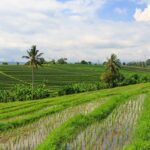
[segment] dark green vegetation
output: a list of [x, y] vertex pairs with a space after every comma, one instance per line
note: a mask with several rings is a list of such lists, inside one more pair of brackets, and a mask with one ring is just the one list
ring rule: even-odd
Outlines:
[[[65, 85], [67, 85], [73, 83], [79, 83], [83, 82], [88, 83], [94, 83], [99, 81], [100, 79], [100, 74], [102, 74], [105, 70], [104, 66], [96, 65], [91, 65], [71, 64], [66, 64], [62, 65], [56, 64], [51, 64], [53, 65], [42, 66], [44, 67], [39, 67], [39, 69], [35, 71], [35, 84], [40, 84], [43, 82], [49, 87], [51, 91], [56, 91]], [[32, 82], [32, 76], [31, 69], [29, 66], [19, 65], [10, 65], [4, 66], [6, 65], [0, 65], [0, 89], [8, 89], [12, 88], [15, 84], [18, 84], [22, 83], [31, 84]], [[137, 74], [142, 78], [149, 77], [150, 69], [148, 68], [142, 68], [126, 67], [121, 69], [121, 73], [123, 73], [126, 77], [130, 77], [132, 75]]]
[[38, 85], [37, 85], [33, 90], [31, 85], [23, 84], [18, 84], [14, 86], [14, 87], [9, 90], [2, 90], [0, 93], [0, 102], [10, 102], [19, 101], [34, 100], [48, 97], [50, 96], [50, 92], [49, 91], [44, 84]]
[[[143, 69], [143, 68], [122, 67], [120, 70], [120, 65], [116, 57], [112, 57], [113, 59], [109, 59], [106, 67], [101, 65], [73, 64], [57, 64], [45, 65], [35, 70], [36, 66], [32, 66], [20, 65], [0, 65], [0, 71], [1, 69], [0, 76], [1, 81], [0, 84], [0, 102], [20, 101], [38, 99], [48, 97], [52, 97], [71, 94], [98, 90], [113, 87], [119, 86], [123, 86], [133, 84], [149, 82], [150, 81], [149, 72], [148, 68]], [[42, 53], [38, 54], [41, 55]], [[100, 78], [101, 75], [101, 80]]]
[[103, 81], [108, 84], [109, 87], [114, 87], [118, 85], [118, 83], [123, 81], [124, 76], [120, 74], [121, 65], [120, 61], [115, 54], [112, 54], [111, 56], [107, 61], [105, 65], [106, 66], [106, 70], [101, 76], [102, 81]]
[[[132, 138], [128, 142], [126, 145], [121, 145], [121, 150], [125, 146], [132, 145], [128, 148], [132, 147], [134, 150], [138, 149], [143, 150], [146, 142], [146, 149], [150, 148], [148, 144], [150, 139], [149, 134], [150, 134], [149, 125], [149, 115], [144, 115], [149, 113], [150, 107], [149, 102], [150, 84], [144, 83], [145, 84], [140, 84], [121, 87], [110, 89], [101, 90], [99, 91], [89, 92], [60, 97], [41, 99], [42, 100], [20, 102], [6, 103], [0, 103], [0, 146], [6, 145], [5, 146], [6, 149], [15, 150], [19, 148], [15, 145], [23, 146], [19, 149], [31, 149], [35, 148], [39, 150], [56, 150], [67, 149], [67, 144], [73, 141], [78, 135], [81, 132], [96, 122], [100, 124], [104, 122], [117, 108], [130, 100], [130, 102], [134, 96], [134, 102], [141, 94], [144, 95], [144, 101], [142, 107], [139, 111], [140, 115], [138, 115], [138, 125], [135, 121], [134, 126], [136, 127], [130, 133]], [[75, 109], [75, 107], [91, 103], [93, 102], [100, 102], [95, 105], [92, 110], [86, 113], [80, 113], [79, 109], [87, 111], [85, 108]], [[62, 118], [51, 120], [46, 129], [42, 130], [42, 123], [45, 124], [44, 119], [47, 120], [46, 117], [55, 117], [60, 116]], [[44, 134], [36, 135], [36, 129], [37, 131], [41, 130], [45, 133], [43, 139], [39, 140]], [[30, 133], [33, 132], [32, 137], [33, 140], [29, 139], [28, 130], [30, 130]], [[71, 113], [74, 108], [74, 114], [69, 117], [65, 117]], [[40, 120], [39, 127], [35, 125], [32, 128], [32, 124], [39, 124], [38, 123]], [[48, 133], [47, 131], [52, 125], [53, 127]], [[126, 110], [126, 115], [128, 112], [128, 107]], [[41, 122], [40, 119], [43, 119]], [[67, 114], [62, 113], [64, 112]], [[132, 112], [132, 106], [131, 109]]]

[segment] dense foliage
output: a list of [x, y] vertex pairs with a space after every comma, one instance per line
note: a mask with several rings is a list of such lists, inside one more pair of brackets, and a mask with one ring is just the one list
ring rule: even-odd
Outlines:
[[71, 94], [84, 92], [97, 90], [107, 88], [107, 85], [104, 83], [96, 82], [98, 83], [79, 83], [67, 85], [65, 86], [61, 89], [60, 90], [58, 93], [58, 95], [66, 95]]
[[[59, 90], [58, 95], [65, 95], [79, 93], [83, 92], [92, 91], [103, 89], [110, 88], [110, 84], [106, 82], [105, 83], [102, 79], [102, 81], [93, 83], [92, 82], [90, 83], [84, 83], [86, 82], [80, 83], [70, 84], [63, 87]], [[113, 82], [114, 87], [121, 86], [131, 85], [134, 84], [150, 82], [150, 77], [146, 76], [144, 76], [140, 77], [138, 74], [134, 74], [128, 77], [128, 76], [126, 77], [121, 74], [119, 74], [117, 80], [116, 78]]]
[[103, 81], [108, 84], [109, 87], [115, 87], [120, 80], [121, 75], [119, 71], [121, 69], [121, 65], [120, 61], [115, 54], [112, 54], [110, 58], [109, 58], [105, 64], [106, 71], [105, 69], [105, 71], [101, 76], [102, 81]]
[[44, 84], [38, 86], [34, 88], [33, 92], [32, 94], [32, 89], [31, 85], [17, 84], [19, 85], [15, 85], [11, 90], [4, 90], [0, 91], [0, 102], [7, 102], [18, 101], [22, 101], [36, 99], [45, 98], [49, 96], [49, 91]]
[[126, 63], [124, 62], [121, 64], [129, 66], [142, 67], [150, 66], [150, 59], [145, 60], [147, 61], [133, 61]]

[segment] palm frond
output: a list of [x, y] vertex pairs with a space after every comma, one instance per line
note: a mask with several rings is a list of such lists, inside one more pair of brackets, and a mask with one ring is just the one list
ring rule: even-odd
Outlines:
[[22, 58], [30, 59], [29, 58], [31, 57], [27, 56], [22, 56]]
[[22, 56], [22, 58], [25, 58], [31, 60], [27, 62], [29, 63], [27, 64], [29, 64], [33, 67], [37, 69], [39, 67], [37, 66], [42, 66], [41, 63], [41, 61], [42, 57], [40, 57], [44, 54], [43, 53], [39, 53], [39, 50], [36, 49], [36, 45], [34, 45], [30, 48], [32, 49], [27, 50], [27, 54], [29, 55], [25, 56]]
[[42, 53], [41, 53], [37, 55], [37, 58], [42, 56], [44, 54]]

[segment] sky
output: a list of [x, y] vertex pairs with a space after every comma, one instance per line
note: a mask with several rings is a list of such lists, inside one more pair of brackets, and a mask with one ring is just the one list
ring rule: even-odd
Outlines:
[[66, 57], [71, 62], [76, 62], [84, 59], [89, 61], [98, 62], [102, 62], [113, 53], [117, 54], [122, 61], [141, 61], [150, 58], [150, 0], [0, 0], [0, 61], [27, 61], [21, 58], [24, 55], [26, 55], [26, 51], [30, 49], [32, 45], [36, 45], [38, 50], [44, 53], [44, 57], [46, 60], [55, 59], [62, 57]]

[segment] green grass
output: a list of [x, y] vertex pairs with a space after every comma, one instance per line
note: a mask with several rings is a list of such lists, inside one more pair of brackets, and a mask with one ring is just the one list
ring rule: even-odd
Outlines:
[[[116, 87], [113, 91], [112, 89], [111, 92], [107, 92], [110, 90], [103, 90], [102, 92], [96, 91], [98, 92], [91, 92], [74, 95], [59, 97], [47, 99], [34, 101], [34, 103], [32, 103], [33, 101], [24, 102], [20, 102], [8, 103], [6, 104], [0, 103], [0, 110], [2, 114], [0, 115], [1, 120], [0, 125], [0, 131], [7, 130], [12, 128], [17, 127], [33, 122], [38, 119], [47, 115], [55, 113], [65, 109], [72, 106], [79, 105], [82, 103], [88, 102], [99, 98], [108, 96], [112, 94], [117, 94], [115, 93], [117, 89]], [[22, 106], [27, 107], [24, 109], [22, 109]], [[46, 104], [49, 109], [45, 109], [46, 106]], [[130, 86], [129, 90], [131, 88]], [[123, 87], [122, 90], [124, 89]]]
[[131, 91], [130, 89], [130, 93], [127, 91], [122, 94], [117, 96], [113, 96], [105, 103], [91, 113], [87, 115], [78, 115], [73, 118], [69, 120], [65, 123], [59, 128], [54, 131], [37, 149], [38, 150], [55, 150], [60, 149], [64, 150], [66, 145], [64, 145], [66, 142], [72, 140], [76, 135], [82, 131], [88, 126], [92, 124], [97, 121], [101, 121], [109, 116], [116, 107], [120, 104], [127, 100], [134, 95], [139, 94], [141, 90], [137, 89], [135, 90], [134, 88], [134, 91]]
[[[61, 65], [57, 64], [55, 65], [51, 65], [40, 68], [36, 71], [35, 78], [35, 83], [38, 84], [43, 83], [41, 82], [45, 81], [47, 86], [52, 90], [50, 91], [55, 91], [59, 89], [61, 87], [68, 84], [73, 83], [85, 82], [86, 83], [98, 82], [100, 77], [100, 73], [104, 72], [104, 66], [96, 65], [91, 65], [71, 64], [67, 64]], [[31, 69], [29, 66], [19, 65], [20, 66], [14, 65], [0, 65], [0, 89], [7, 89], [11, 88], [14, 84], [21, 83], [23, 82], [31, 84]], [[121, 72], [126, 76], [128, 76], [134, 74], [138, 74], [141, 76], [148, 76], [150, 72], [150, 69], [137, 68], [129, 67], [125, 67], [127, 68], [122, 68]]]
[[146, 98], [144, 105], [144, 108], [142, 113], [138, 120], [138, 122], [136, 126], [135, 127], [135, 131], [134, 133], [132, 142], [127, 146], [123, 149], [126, 150], [149, 150], [150, 148], [150, 93], [149, 93]]
[[[83, 144], [85, 149], [97, 149], [95, 150], [107, 149], [108, 146], [111, 150], [115, 149], [119, 149], [123, 147], [121, 146], [124, 145], [131, 140], [132, 136], [132, 132], [135, 126], [133, 126], [137, 123], [137, 119], [140, 114], [142, 109], [145, 96], [144, 94], [136, 96], [133, 96], [130, 100], [126, 99], [126, 102], [125, 102], [118, 107], [103, 121], [94, 123], [79, 133], [77, 137], [73, 138], [75, 139], [69, 143], [64, 144], [73, 149], [82, 149]], [[82, 140], [82, 145], [81, 143]]]
[[[66, 114], [61, 115], [61, 119], [66, 118], [62, 125], [60, 122], [58, 127], [55, 126], [59, 121], [55, 119], [51, 122], [54, 127], [51, 131], [46, 139], [41, 141], [37, 144], [40, 146], [36, 148], [39, 150], [52, 150], [56, 149], [57, 150], [63, 148], [63, 146], [78, 135], [82, 131], [88, 127], [96, 122], [102, 122], [109, 117], [115, 109], [131, 98], [139, 95], [144, 93], [147, 94], [150, 88], [150, 84], [141, 84], [119, 87], [111, 89], [107, 89], [98, 91], [88, 92], [77, 94], [52, 98], [48, 98], [34, 101], [13, 102], [5, 103], [0, 103], [0, 137], [7, 137], [4, 139], [6, 143], [8, 138], [10, 142], [12, 133], [15, 133], [14, 137], [17, 139], [24, 138], [24, 132], [27, 133], [26, 129], [34, 132], [33, 126], [30, 130], [30, 126], [39, 124], [38, 122], [40, 122], [40, 126], [45, 122], [43, 121], [39, 121], [45, 118], [50, 117], [56, 115], [59, 119], [59, 115], [66, 111], [67, 115], [70, 114], [65, 110], [70, 110], [70, 111], [76, 107], [93, 102], [100, 102], [103, 100], [102, 104], [97, 106], [93, 111], [86, 114], [80, 114], [77, 110], [71, 117], [67, 119]], [[139, 139], [143, 138], [144, 140], [149, 134], [149, 129], [146, 125], [143, 129], [143, 126], [146, 122], [149, 128], [149, 117], [145, 117], [149, 112], [149, 100], [147, 97], [144, 102], [144, 106], [143, 113], [138, 121], [140, 122], [137, 124], [142, 128], [141, 132], [143, 137], [139, 136]], [[25, 142], [19, 144], [24, 146]], [[11, 142], [8, 146], [14, 143], [15, 142]], [[1, 139], [0, 141], [0, 149], [1, 147]], [[145, 121], [143, 125], [142, 120]], [[139, 129], [138, 125], [137, 127], [135, 128]], [[138, 131], [135, 129], [135, 133]], [[30, 135], [26, 136], [30, 138]]]

